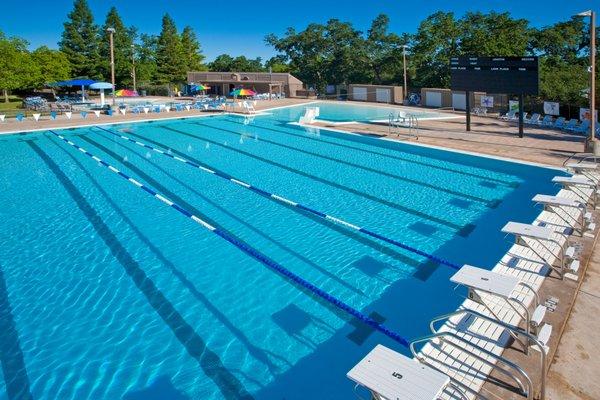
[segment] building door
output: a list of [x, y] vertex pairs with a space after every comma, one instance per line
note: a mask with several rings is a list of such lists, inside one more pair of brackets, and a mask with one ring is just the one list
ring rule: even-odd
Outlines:
[[386, 88], [376, 88], [376, 102], [389, 103], [391, 102], [391, 90]]
[[465, 110], [466, 108], [466, 94], [457, 93], [453, 93], [452, 96], [452, 106], [454, 109], [461, 110]]
[[424, 105], [431, 107], [441, 107], [442, 105], [442, 93], [438, 92], [431, 91], [427, 91], [426, 94], [426, 104]]

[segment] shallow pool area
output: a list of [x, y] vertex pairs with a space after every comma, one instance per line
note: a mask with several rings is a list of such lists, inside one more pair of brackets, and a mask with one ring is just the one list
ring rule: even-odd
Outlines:
[[387, 122], [391, 113], [395, 117], [400, 113], [409, 114], [414, 116], [420, 120], [443, 119], [465, 118], [463, 116], [431, 110], [417, 109], [410, 107], [396, 106], [384, 104], [363, 104], [356, 102], [336, 102], [330, 101], [326, 102], [320, 101], [309, 104], [310, 107], [319, 107], [320, 113], [318, 119], [322, 121], [336, 123], [361, 122]]
[[[0, 136], [0, 220], [0, 342], [3, 367], [0, 382], [0, 399], [28, 398], [41, 399], [347, 399], [355, 396], [346, 372], [378, 343], [408, 355], [408, 349], [243, 251], [238, 246], [189, 219], [49, 131]], [[55, 132], [246, 246], [409, 340], [427, 334], [430, 319], [454, 309], [464, 300], [447, 279], [456, 271], [399, 247], [293, 205], [300, 204], [457, 264], [492, 268], [512, 244], [499, 230], [509, 220], [532, 222], [541, 210], [529, 201], [536, 193], [557, 193], [551, 179], [561, 172], [546, 168], [292, 124], [299, 119], [306, 106], [279, 108], [258, 116], [223, 115], [59, 130]], [[333, 121], [388, 119], [389, 108], [318, 102], [322, 119]], [[439, 113], [424, 111], [422, 117], [435, 118]], [[258, 191], [289, 199], [288, 204]]]

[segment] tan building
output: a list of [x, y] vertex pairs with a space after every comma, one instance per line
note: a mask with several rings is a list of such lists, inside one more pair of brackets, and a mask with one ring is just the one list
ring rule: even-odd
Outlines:
[[206, 93], [217, 95], [227, 95], [236, 88], [243, 88], [250, 89], [258, 93], [284, 93], [288, 97], [298, 97], [297, 92], [302, 90], [303, 82], [288, 73], [246, 72], [188, 72], [187, 77], [188, 83], [203, 84], [210, 86], [212, 88]]
[[[456, 110], [466, 110], [466, 93], [463, 91], [452, 91], [451, 89], [433, 88], [421, 88], [421, 104], [427, 107], [442, 108], [453, 108]], [[494, 112], [504, 110], [508, 107], [508, 96], [500, 94], [487, 94], [483, 92], [470, 92], [470, 102], [471, 108], [480, 107], [481, 105], [481, 98], [484, 96], [489, 96], [493, 97], [493, 107], [487, 107], [489, 112]]]
[[358, 101], [377, 102], [395, 104], [402, 104], [404, 99], [403, 94], [403, 86], [397, 86], [373, 85], [363, 84], [350, 84], [348, 87], [348, 100]]

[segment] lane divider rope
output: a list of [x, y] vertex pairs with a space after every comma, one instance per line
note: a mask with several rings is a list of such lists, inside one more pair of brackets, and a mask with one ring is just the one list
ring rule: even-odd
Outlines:
[[319, 297], [351, 315], [376, 330], [384, 334], [405, 347], [409, 347], [409, 341], [400, 335], [366, 315], [314, 285], [295, 274], [267, 256], [255, 249], [244, 243], [226, 231], [214, 226], [147, 186], [132, 177], [129, 176], [100, 158], [61, 135], [49, 129], [50, 133], [95, 161], [101, 166], [105, 168], [131, 183], [160, 201], [176, 210], [181, 214], [192, 220], [204, 228], [217, 235], [235, 246], [243, 252], [262, 263], [264, 265], [310, 291]]
[[360, 227], [352, 223], [309, 207], [276, 194], [270, 193], [257, 187], [242, 181], [226, 173], [214, 170], [205, 165], [201, 165], [189, 159], [172, 154], [168, 151], [163, 150], [134, 139], [120, 133], [117, 133], [99, 126], [94, 126], [97, 128], [125, 140], [173, 159], [205, 172], [212, 174], [244, 188], [248, 189], [262, 196], [276, 200], [289, 206], [295, 207], [321, 218], [378, 239], [431, 260], [439, 264], [448, 266], [454, 269], [459, 270], [462, 266], [420, 250], [391, 238], [382, 235], [364, 227]]

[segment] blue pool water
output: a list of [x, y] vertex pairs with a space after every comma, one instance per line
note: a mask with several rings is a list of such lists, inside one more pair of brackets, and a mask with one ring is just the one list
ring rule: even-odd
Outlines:
[[316, 102], [310, 105], [319, 107], [320, 111], [319, 119], [334, 122], [346, 122], [350, 121], [365, 122], [376, 120], [388, 120], [390, 113], [397, 115], [400, 110], [414, 115], [419, 119], [444, 118], [456, 118], [456, 115], [426, 110], [418, 110], [414, 108], [410, 108], [394, 106], [378, 105], [362, 105], [354, 103]]
[[[231, 244], [184, 217], [47, 132], [0, 136], [0, 332], [1, 360], [0, 399], [349, 399], [354, 393], [345, 373], [379, 342], [408, 355], [405, 348], [264, 266]], [[354, 223], [456, 263], [492, 268], [511, 244], [498, 230], [509, 220], [531, 222], [540, 211], [529, 200], [537, 193], [556, 193], [550, 180], [558, 171], [324, 130], [310, 132], [288, 123], [303, 114], [303, 107], [276, 109], [273, 114], [249, 120], [238, 116], [220, 116], [112, 126], [108, 129], [207, 165], [262, 188]], [[406, 251], [261, 196], [246, 189], [120, 139], [95, 127], [59, 131], [67, 138], [255, 249], [298, 275], [409, 339], [427, 334], [430, 318], [455, 309], [461, 300], [448, 280], [454, 271]]]

